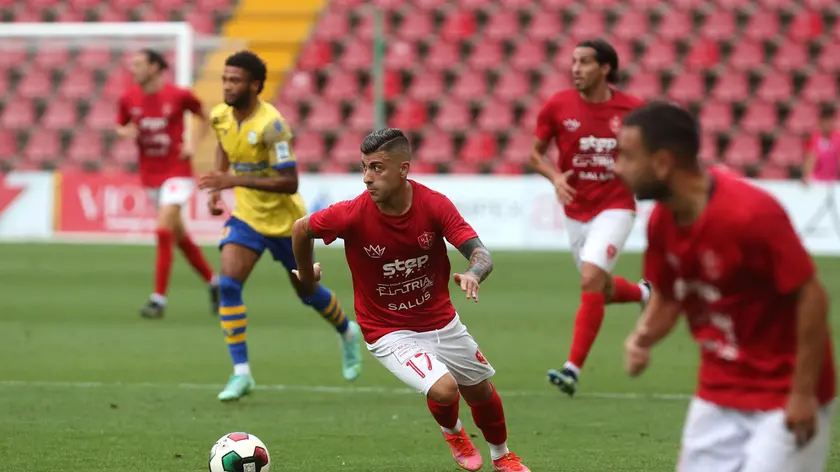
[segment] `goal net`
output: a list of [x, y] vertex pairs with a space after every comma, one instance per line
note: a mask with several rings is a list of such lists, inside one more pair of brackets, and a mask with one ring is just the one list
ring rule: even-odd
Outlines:
[[[225, 58], [232, 53], [247, 46], [242, 41], [196, 35], [188, 23], [11, 23], [0, 28], [0, 92], [2, 112], [0, 124], [16, 141], [17, 153], [0, 159], [0, 172], [10, 169], [125, 170], [131, 170], [136, 161], [136, 150], [130, 141], [116, 140], [113, 133], [118, 97], [132, 81], [127, 65], [130, 57], [141, 48], [151, 48], [162, 53], [170, 64], [165, 79], [181, 86], [191, 87], [208, 108], [222, 100], [220, 78]], [[209, 167], [213, 152], [197, 152], [212, 147], [212, 143], [196, 143], [196, 169], [201, 170]]]

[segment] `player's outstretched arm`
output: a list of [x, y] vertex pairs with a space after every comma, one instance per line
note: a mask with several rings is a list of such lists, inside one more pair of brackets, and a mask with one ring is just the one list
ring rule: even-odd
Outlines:
[[493, 265], [490, 252], [486, 248], [477, 236], [466, 241], [458, 247], [459, 252], [470, 261], [469, 266], [465, 272], [453, 274], [454, 281], [465, 293], [467, 298], [478, 302], [479, 284], [485, 280], [493, 270]]
[[544, 140], [536, 136], [529, 157], [529, 164], [533, 170], [546, 178], [553, 183], [558, 178], [559, 174], [553, 165], [546, 159], [546, 153], [550, 145], [550, 141]]
[[630, 376], [637, 376], [645, 370], [650, 360], [650, 349], [668, 335], [676, 325], [681, 311], [681, 306], [677, 301], [667, 298], [658, 290], [653, 290], [643, 313], [639, 320], [635, 329], [625, 342], [625, 368]]
[[294, 223], [292, 230], [292, 248], [298, 269], [292, 271], [304, 284], [316, 284], [320, 279], [320, 266], [314, 262], [314, 239], [317, 239], [310, 228], [309, 223], [310, 216], [305, 216]]

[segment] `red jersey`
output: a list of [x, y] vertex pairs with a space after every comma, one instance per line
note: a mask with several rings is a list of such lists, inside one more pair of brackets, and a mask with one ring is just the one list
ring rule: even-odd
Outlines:
[[[797, 332], [795, 291], [815, 275], [815, 267], [783, 208], [771, 195], [747, 182], [725, 172], [713, 171], [714, 187], [708, 205], [698, 220], [690, 226], [677, 226], [670, 211], [658, 203], [651, 214], [648, 229], [648, 245], [644, 262], [645, 276], [665, 298], [679, 301], [686, 316], [692, 335], [701, 347], [701, 361], [697, 396], [720, 406], [742, 410], [768, 410], [784, 408], [791, 388], [796, 358]], [[831, 344], [829, 339], [816, 395], [823, 405], [835, 397], [835, 376]]]
[[636, 210], [634, 195], [612, 171], [617, 153], [617, 137], [624, 115], [643, 104], [642, 100], [615, 90], [608, 101], [601, 103], [592, 103], [583, 99], [576, 90], [567, 90], [554, 94], [544, 106], [538, 115], [535, 135], [541, 140], [550, 141], [554, 138], [560, 154], [558, 166], [562, 173], [573, 168], [574, 172], [569, 178], [569, 183], [576, 191], [573, 202], [564, 207], [566, 217], [585, 223], [607, 209], [623, 209]]
[[353, 200], [339, 202], [312, 214], [309, 221], [311, 230], [329, 244], [337, 238], [344, 239], [346, 257], [352, 276], [356, 317], [366, 341], [371, 344], [390, 332], [402, 330], [425, 332], [443, 328], [455, 317], [455, 309], [451, 302], [448, 286], [450, 282], [450, 264], [444, 239], [456, 247], [478, 236], [447, 197], [411, 180], [413, 191], [412, 205], [406, 214], [399, 216], [383, 215], [366, 191]]
[[167, 84], [158, 91], [150, 94], [145, 94], [139, 86], [132, 86], [120, 97], [117, 123], [123, 125], [134, 123], [139, 131], [137, 142], [139, 149], [139, 171], [142, 184], [148, 187], [160, 187], [166, 179], [173, 177], [192, 177], [192, 170], [190, 160], [181, 158], [184, 128], [184, 112], [189, 111], [198, 115], [202, 114], [202, 104], [190, 90]]

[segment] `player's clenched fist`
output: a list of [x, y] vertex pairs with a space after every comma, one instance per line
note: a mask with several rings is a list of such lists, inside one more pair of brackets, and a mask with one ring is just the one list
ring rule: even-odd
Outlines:
[[785, 410], [785, 423], [787, 428], [794, 434], [798, 446], [803, 448], [816, 434], [817, 414], [819, 407], [819, 402], [815, 395], [811, 394], [792, 393], [789, 398]]
[[638, 340], [635, 334], [633, 334], [625, 341], [625, 368], [628, 374], [632, 377], [638, 376], [645, 370], [649, 363], [650, 359], [650, 348], [641, 346], [638, 344]]
[[216, 216], [222, 215], [224, 211], [221, 204], [221, 195], [218, 191], [214, 191], [210, 193], [208, 201], [208, 209], [211, 215]]
[[465, 292], [467, 299], [472, 299], [476, 302], [478, 302], [479, 285], [480, 281], [476, 275], [469, 272], [460, 274], [458, 273], [453, 274], [453, 278], [455, 283], [460, 286], [461, 290]]
[[314, 291], [314, 285], [321, 281], [321, 267], [320, 263], [315, 262], [313, 265], [311, 272], [303, 270], [293, 269], [292, 272], [304, 285], [313, 285], [313, 293]]

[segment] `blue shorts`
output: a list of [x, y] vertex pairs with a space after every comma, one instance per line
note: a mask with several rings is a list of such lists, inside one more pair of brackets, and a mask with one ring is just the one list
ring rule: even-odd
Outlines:
[[282, 263], [288, 271], [290, 271], [297, 268], [292, 248], [292, 241], [291, 237], [275, 237], [265, 236], [259, 233], [246, 223], [238, 218], [230, 217], [225, 224], [221, 240], [219, 244], [220, 250], [225, 244], [232, 243], [251, 249], [261, 255], [267, 248], [272, 255], [274, 260]]

